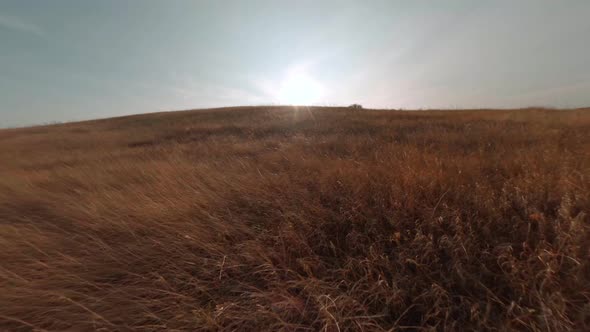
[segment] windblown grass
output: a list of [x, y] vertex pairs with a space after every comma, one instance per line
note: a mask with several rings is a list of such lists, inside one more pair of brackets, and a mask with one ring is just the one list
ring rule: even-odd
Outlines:
[[67, 124], [0, 131], [0, 330], [19, 331], [37, 330], [180, 331], [209, 330], [359, 331], [402, 330], [590, 330], [590, 110], [439, 111], [409, 112], [317, 108], [307, 109], [267, 107], [208, 110], [153, 114]]

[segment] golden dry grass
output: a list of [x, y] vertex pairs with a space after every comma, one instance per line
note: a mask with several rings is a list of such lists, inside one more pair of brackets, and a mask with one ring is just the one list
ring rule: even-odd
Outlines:
[[441, 330], [522, 330], [541, 331], [590, 330], [590, 110], [537, 110], [408, 112], [320, 108], [304, 109], [261, 107], [161, 113], [59, 125], [0, 130], [0, 330], [139, 331], [251, 330], [322, 331]]

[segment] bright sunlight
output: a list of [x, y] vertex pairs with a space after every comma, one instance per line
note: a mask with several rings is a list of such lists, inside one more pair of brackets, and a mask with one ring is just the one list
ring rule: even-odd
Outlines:
[[294, 68], [289, 71], [280, 86], [277, 96], [278, 101], [282, 104], [293, 105], [309, 105], [318, 102], [323, 93], [323, 88], [321, 84], [307, 73], [303, 68]]

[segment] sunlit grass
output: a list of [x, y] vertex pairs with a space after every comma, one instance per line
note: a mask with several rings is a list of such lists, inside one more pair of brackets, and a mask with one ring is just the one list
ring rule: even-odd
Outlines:
[[590, 230], [590, 116], [587, 110], [570, 111], [530, 110], [499, 111], [405, 112], [319, 108], [302, 109], [262, 107], [163, 113], [70, 124], [0, 131], [0, 330], [14, 331], [47, 330], [307, 330], [340, 331], [409, 329], [452, 330], [590, 330]]

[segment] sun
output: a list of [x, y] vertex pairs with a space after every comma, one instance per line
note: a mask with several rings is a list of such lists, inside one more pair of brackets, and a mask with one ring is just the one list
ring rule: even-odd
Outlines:
[[281, 104], [294, 105], [302, 106], [303, 105], [309, 105], [318, 102], [323, 92], [323, 86], [305, 71], [301, 69], [292, 69], [286, 75], [280, 86], [277, 94], [277, 98]]

